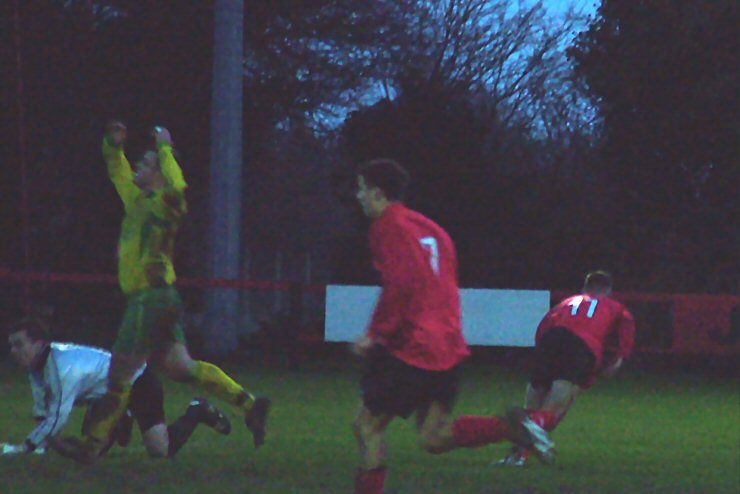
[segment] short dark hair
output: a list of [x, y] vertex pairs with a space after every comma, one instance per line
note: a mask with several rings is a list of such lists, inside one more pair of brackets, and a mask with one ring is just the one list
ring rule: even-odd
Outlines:
[[602, 270], [594, 270], [587, 273], [584, 283], [584, 289], [586, 290], [603, 291], [612, 289], [613, 285], [613, 280], [612, 276], [609, 272]]
[[50, 341], [48, 325], [43, 321], [41, 319], [28, 317], [30, 318], [24, 318], [13, 322], [8, 325], [6, 331], [6, 337], [18, 332], [25, 331], [30, 340], [39, 341]]
[[357, 175], [363, 177], [367, 186], [376, 187], [382, 190], [388, 200], [393, 201], [398, 201], [403, 199], [407, 187], [410, 179], [408, 171], [401, 166], [398, 162], [392, 159], [383, 158], [362, 162], [357, 168]]

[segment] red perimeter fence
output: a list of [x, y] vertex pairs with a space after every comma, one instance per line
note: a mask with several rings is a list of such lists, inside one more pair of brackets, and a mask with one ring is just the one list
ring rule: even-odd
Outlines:
[[[623, 302], [633, 313], [637, 322], [636, 348], [641, 351], [688, 355], [716, 355], [720, 356], [740, 355], [740, 296], [723, 295], [648, 293], [622, 292], [613, 294], [615, 298]], [[553, 303], [563, 299], [571, 293], [552, 292]]]
[[[621, 292], [614, 296], [625, 303], [634, 314], [637, 322], [636, 347], [638, 351], [685, 355], [717, 355], [725, 356], [740, 355], [740, 295], [677, 294]], [[320, 296], [325, 293], [326, 286], [317, 284], [297, 284], [293, 282], [239, 279], [179, 278], [176, 285], [185, 288], [221, 288], [281, 292], [300, 290], [303, 295], [312, 294]], [[43, 284], [98, 285], [117, 285], [117, 276], [106, 274], [26, 272], [0, 268], [0, 280], [23, 286]], [[553, 291], [550, 298], [553, 304], [568, 296], [569, 292]], [[310, 334], [302, 335], [306, 340], [322, 339], [313, 330]]]

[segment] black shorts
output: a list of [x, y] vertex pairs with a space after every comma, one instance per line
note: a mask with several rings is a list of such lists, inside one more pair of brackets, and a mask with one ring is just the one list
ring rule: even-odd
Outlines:
[[129, 404], [129, 409], [137, 422], [142, 434], [154, 426], [165, 422], [164, 401], [164, 393], [162, 384], [158, 377], [147, 367], [143, 373], [137, 378], [132, 387]]
[[445, 371], [429, 371], [409, 365], [393, 356], [383, 346], [376, 346], [368, 353], [367, 367], [360, 384], [364, 406], [375, 416], [381, 415], [398, 416], [406, 419], [414, 412], [425, 414], [433, 402], [438, 403], [449, 412], [451, 412], [459, 392], [459, 370], [455, 368]]
[[532, 371], [530, 377], [530, 383], [533, 387], [550, 389], [553, 381], [558, 380], [565, 380], [577, 384], [582, 387], [587, 387], [592, 379], [595, 368], [595, 356], [584, 342], [578, 337], [563, 327], [556, 327], [547, 332], [536, 346], [534, 351]]
[[[156, 375], [147, 367], [145, 370], [134, 383], [132, 387], [128, 407], [128, 409], [138, 424], [142, 434], [152, 427], [161, 423], [165, 423], [164, 402], [164, 394], [162, 384]], [[87, 409], [83, 420], [82, 433], [86, 435], [91, 417], [97, 413], [92, 410], [101, 401], [99, 400], [90, 404]]]

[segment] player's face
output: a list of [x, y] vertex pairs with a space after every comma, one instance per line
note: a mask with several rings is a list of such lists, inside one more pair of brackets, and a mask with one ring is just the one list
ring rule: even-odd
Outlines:
[[10, 334], [9, 339], [11, 354], [18, 364], [24, 368], [30, 368], [38, 354], [42, 351], [45, 346], [45, 342], [41, 341], [35, 341], [30, 338], [25, 331], [20, 331], [15, 333]]
[[358, 175], [357, 183], [358, 187], [356, 197], [362, 208], [364, 214], [369, 217], [374, 217], [376, 208], [375, 207], [376, 202], [375, 197], [377, 193], [377, 188], [367, 186], [364, 177]]
[[153, 151], [148, 151], [139, 162], [135, 163], [135, 170], [134, 183], [143, 190], [150, 190], [154, 189], [160, 174], [157, 158], [157, 154]]

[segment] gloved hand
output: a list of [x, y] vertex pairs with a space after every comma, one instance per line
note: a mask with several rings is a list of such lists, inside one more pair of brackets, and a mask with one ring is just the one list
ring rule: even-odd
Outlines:
[[9, 456], [21, 454], [31, 453], [39, 455], [42, 455], [46, 453], [46, 448], [42, 446], [36, 448], [30, 452], [28, 446], [24, 443], [20, 444], [0, 443], [0, 455], [5, 456]]
[[4, 455], [2, 456], [11, 455], [24, 454], [29, 452], [28, 447], [24, 444], [18, 444], [0, 443], [1, 447], [0, 454]]

